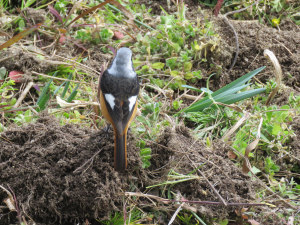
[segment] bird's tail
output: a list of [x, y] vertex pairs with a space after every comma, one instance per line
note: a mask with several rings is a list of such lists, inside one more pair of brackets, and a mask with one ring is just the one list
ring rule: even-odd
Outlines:
[[117, 171], [123, 171], [126, 169], [127, 165], [127, 133], [126, 131], [123, 135], [119, 135], [117, 131], [115, 129], [114, 136], [115, 134], [115, 139], [114, 158], [114, 169]]

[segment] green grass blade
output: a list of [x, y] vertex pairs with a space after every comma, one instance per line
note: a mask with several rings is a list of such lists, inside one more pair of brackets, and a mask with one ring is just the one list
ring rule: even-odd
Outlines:
[[181, 85], [181, 87], [187, 88], [192, 90], [195, 91], [202, 93], [204, 91], [201, 91], [201, 90], [191, 86], [187, 85]]
[[[38, 99], [36, 104], [38, 105], [42, 99], [43, 99], [50, 87], [50, 85], [53, 80], [53, 78], [50, 79], [50, 80], [43, 89]], [[55, 72], [53, 76], [55, 77], [56, 76], [58, 72]]]
[[[216, 96], [214, 96], [215, 102], [218, 99], [234, 94], [237, 92], [250, 85], [251, 84], [246, 84], [248, 85], [242, 85], [242, 86], [230, 89]], [[203, 105], [207, 105], [209, 106], [212, 102], [212, 100], [208, 96], [203, 99], [197, 102], [190, 106], [190, 108], [185, 112], [189, 112], [190, 109], [193, 109], [193, 111], [197, 111], [197, 107], [203, 108], [202, 107]], [[212, 95], [213, 97], [213, 94]]]
[[68, 103], [72, 102], [73, 98], [74, 99], [77, 94], [77, 90], [79, 86], [79, 82], [76, 87], [74, 89], [70, 95], [67, 100]]
[[[259, 88], [261, 89], [258, 89], [247, 91], [241, 93], [233, 94], [225, 96], [221, 96], [213, 99], [217, 102], [220, 102], [226, 104], [230, 104], [235, 103], [242, 100], [252, 97], [265, 91], [267, 89], [263, 88]], [[207, 108], [213, 103], [211, 99], [207, 99], [209, 100], [201, 104], [196, 106], [197, 107], [191, 107], [184, 111], [187, 112], [195, 112], [202, 111]]]
[[212, 94], [212, 96], [215, 96], [223, 92], [236, 87], [240, 86], [244, 84], [253, 77], [260, 72], [266, 67], [264, 66], [263, 66], [241, 77], [234, 81], [222, 88]]
[[[266, 67], [261, 67], [241, 77], [222, 88], [211, 94], [211, 95], [214, 99], [216, 102], [220, 102], [226, 104], [226, 103], [222, 101], [229, 100], [231, 99], [228, 97], [236, 98], [236, 97], [235, 93], [250, 85], [251, 84], [244, 84], [257, 74], [265, 68]], [[206, 108], [210, 106], [212, 103], [212, 101], [209, 96], [208, 96], [203, 99], [195, 103], [187, 109], [184, 109], [180, 112], [194, 112], [201, 111]], [[241, 92], [236, 96], [244, 96]], [[187, 86], [185, 87], [189, 88], [192, 86]], [[248, 93], [249, 95], [249, 92], [244, 92], [242, 93]], [[258, 89], [256, 90], [260, 90], [262, 89]], [[196, 88], [191, 87], [194, 89]], [[222, 100], [221, 102], [220, 99], [222, 99]], [[263, 91], [259, 92], [260, 93]], [[241, 94], [243, 95], [238, 95]], [[244, 95], [247, 96], [246, 94]]]
[[38, 105], [37, 112], [39, 112], [45, 109], [46, 108], [46, 104], [47, 102], [50, 98], [50, 93], [48, 93], [44, 95], [42, 99], [41, 97], [41, 99], [37, 105]]
[[[70, 81], [67, 81], [61, 96], [61, 98], [65, 98], [64, 97], [69, 87]], [[73, 73], [70, 73], [68, 77], [68, 80], [71, 80], [73, 75]]]
[[67, 82], [65, 81], [58, 87], [56, 87], [58, 88], [54, 91], [53, 96], [57, 93], [60, 88]]
[[266, 91], [266, 89], [264, 88], [258, 88], [260, 89], [256, 89], [248, 91], [247, 91], [240, 93], [229, 96], [223, 97], [223, 98], [218, 101], [221, 102], [225, 104], [231, 104], [245, 99], [249, 98]]

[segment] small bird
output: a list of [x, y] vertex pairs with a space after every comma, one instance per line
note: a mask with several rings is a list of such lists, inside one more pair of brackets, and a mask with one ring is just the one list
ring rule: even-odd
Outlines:
[[100, 80], [100, 91], [99, 96], [101, 111], [105, 119], [112, 124], [114, 131], [114, 169], [117, 171], [124, 171], [127, 166], [127, 133], [129, 125], [136, 115], [137, 107], [137, 99], [139, 92], [140, 86], [138, 77], [133, 68], [132, 53], [129, 48], [122, 47], [118, 51], [110, 67], [106, 70], [104, 72]]

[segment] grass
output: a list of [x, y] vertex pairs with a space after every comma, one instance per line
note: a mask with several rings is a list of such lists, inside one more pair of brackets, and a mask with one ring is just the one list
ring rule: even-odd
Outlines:
[[[260, 135], [259, 142], [254, 151], [248, 154], [253, 173], [273, 191], [296, 206], [300, 205], [298, 198], [300, 191], [299, 177], [286, 180], [277, 174], [300, 173], [300, 167], [293, 162], [299, 159], [292, 156], [291, 139], [296, 135], [291, 125], [300, 111], [299, 96], [291, 93], [285, 105], [265, 105], [268, 97], [276, 85], [275, 80], [271, 79], [265, 83], [244, 84], [264, 68], [260, 68], [214, 92], [210, 92], [210, 79], [217, 80], [225, 68], [213, 62], [207, 63], [220, 49], [222, 42], [215, 25], [206, 17], [205, 22], [191, 21], [186, 18], [187, 6], [179, 2], [176, 6], [178, 11], [173, 14], [165, 12], [162, 16], [154, 18], [150, 10], [144, 5], [136, 5], [133, 0], [124, 5], [128, 12], [111, 5], [90, 11], [92, 16], [82, 16], [83, 11], [102, 3], [94, 0], [76, 7], [71, 15], [67, 8], [69, 1], [59, 0], [50, 8], [45, 22], [42, 26], [25, 24], [26, 18], [20, 14], [14, 23], [1, 24], [1, 29], [7, 33], [20, 32], [18, 37], [3, 45], [5, 52], [11, 46], [24, 51], [20, 44], [33, 40], [34, 35], [39, 32], [42, 40], [46, 35], [53, 37], [52, 45], [71, 49], [76, 48], [81, 50], [75, 58], [62, 60], [55, 70], [43, 71], [50, 78], [41, 75], [34, 78], [37, 90], [21, 108], [13, 108], [17, 100], [14, 94], [21, 89], [15, 86], [15, 82], [7, 77], [9, 71], [2, 72], [0, 87], [0, 111], [5, 118], [0, 124], [0, 131], [6, 131], [12, 124], [21, 125], [33, 122], [38, 118], [37, 112], [47, 110], [61, 120], [61, 124], [72, 123], [99, 129], [105, 125], [103, 119], [91, 111], [96, 99], [97, 79], [98, 73], [83, 63], [91, 57], [84, 53], [95, 50], [112, 55], [112, 51], [107, 46], [117, 49], [121, 44], [131, 48], [134, 53], [133, 62], [137, 73], [143, 81], [139, 102], [141, 113], [131, 125], [133, 134], [136, 138], [144, 168], [151, 168], [152, 149], [147, 145], [148, 141], [155, 142], [165, 127], [173, 127], [183, 122], [190, 127], [192, 136], [203, 141], [211, 148], [211, 142], [221, 139], [234, 127], [247, 111], [250, 115], [233, 133], [226, 141], [235, 151], [244, 155], [249, 145]], [[272, 11], [268, 15], [262, 8], [263, 0], [258, 5], [249, 10], [233, 15], [238, 19], [258, 18], [261, 22], [272, 23], [272, 18], [285, 10], [284, 15], [280, 19], [289, 18], [298, 26], [300, 20], [297, 11], [300, 6], [274, 1], [267, 1], [267, 6]], [[191, 173], [179, 174], [173, 167], [165, 180], [158, 184], [153, 184], [149, 188], [161, 186], [168, 189], [167, 194], [170, 201], [177, 196], [172, 190], [173, 185], [192, 180], [198, 180], [199, 176]], [[126, 220], [128, 224], [137, 224], [142, 221], [149, 220], [157, 221], [161, 219], [167, 222], [170, 218], [163, 214], [163, 210], [156, 212], [150, 210], [144, 213], [136, 205], [128, 209], [131, 217]], [[177, 220], [185, 224], [208, 224], [213, 222], [219, 224], [227, 224], [228, 220], [202, 218], [199, 214], [186, 210], [177, 214]], [[101, 221], [102, 224], [124, 224], [124, 213], [112, 212], [110, 220]], [[300, 220], [296, 210], [290, 209], [288, 214], [277, 213], [278, 220], [286, 221], [292, 216], [297, 224]], [[179, 96], [191, 89], [195, 99], [201, 92], [204, 98], [192, 104]], [[225, 0], [223, 10], [235, 9], [246, 6], [251, 2], [235, 3]], [[129, 14], [135, 15], [139, 30], [125, 22]], [[204, 76], [201, 69], [208, 66], [216, 75], [210, 78]], [[8, 8], [7, 1], [0, 0], [0, 13], [6, 15]], [[257, 192], [257, 200], [270, 197], [268, 189]], [[248, 210], [235, 221], [246, 217], [256, 219], [255, 211]], [[32, 54], [43, 60], [49, 60], [47, 54], [36, 51]], [[242, 157], [235, 156], [230, 159], [242, 169]], [[115, 31], [126, 33], [124, 40], [116, 40]], [[22, 8], [35, 5], [35, 1], [22, 1]], [[147, 18], [151, 18], [152, 28], [147, 30]], [[82, 15], [75, 21], [75, 26], [68, 27], [77, 15]], [[198, 89], [200, 83], [207, 83], [206, 87]], [[259, 132], [258, 125], [262, 119], [262, 125]], [[277, 209], [283, 206], [274, 203]], [[66, 38], [65, 42], [61, 41], [62, 35]], [[47, 9], [45, 5], [36, 7]], [[282, 159], [285, 159], [285, 165], [281, 164]], [[62, 99], [58, 105], [57, 97]], [[67, 103], [74, 103], [71, 108]], [[90, 76], [91, 71], [96, 76]], [[284, 94], [282, 89], [279, 95]]]

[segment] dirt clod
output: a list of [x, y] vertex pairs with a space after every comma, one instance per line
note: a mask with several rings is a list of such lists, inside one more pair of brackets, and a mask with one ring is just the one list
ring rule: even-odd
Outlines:
[[[48, 116], [43, 116], [36, 123], [20, 128], [13, 129], [2, 134], [0, 141], [0, 183], [5, 186], [9, 185], [17, 197], [18, 203], [23, 211], [37, 222], [43, 224], [59, 224], [69, 222], [76, 222], [82, 221], [86, 218], [108, 218], [110, 210], [118, 210], [117, 204], [120, 207], [122, 200], [120, 194], [127, 185], [124, 180], [127, 175], [123, 176], [114, 171], [113, 166], [113, 141], [112, 134], [105, 131], [94, 132], [86, 129], [79, 129], [74, 125], [70, 125], [60, 126], [58, 122], [52, 117]], [[135, 147], [129, 144], [130, 151], [128, 156], [129, 168], [130, 172], [134, 166], [138, 167], [140, 163], [135, 155]], [[94, 155], [94, 154], [101, 149], [100, 153], [93, 158], [90, 162], [77, 173], [73, 172], [80, 167]], [[0, 203], [7, 197], [1, 190], [0, 195]], [[14, 219], [14, 213], [5, 218]]]
[[[143, 187], [140, 191], [145, 191], [145, 186], [156, 184], [166, 180], [171, 168], [178, 173], [188, 175], [194, 168], [191, 161], [198, 167], [202, 165], [201, 170], [226, 201], [247, 203], [254, 200], [254, 189], [259, 187], [227, 158], [227, 151], [221, 143], [217, 142], [209, 148], [189, 135], [189, 130], [181, 126], [174, 128], [167, 128], [158, 138], [158, 144], [152, 144], [153, 156], [149, 170], [142, 168], [139, 153], [131, 134], [129, 134], [128, 168], [125, 173], [116, 173], [113, 168], [113, 132], [87, 130], [70, 124], [62, 126], [52, 116], [42, 115], [36, 123], [23, 127], [17, 127], [3, 133], [0, 140], [0, 184], [11, 188], [15, 194], [20, 208], [36, 222], [40, 224], [59, 224], [83, 222], [86, 218], [90, 221], [107, 218], [111, 210], [122, 210], [123, 191], [129, 191], [128, 180], [135, 183], [136, 187]], [[175, 185], [172, 190], [181, 193], [187, 200], [206, 201], [220, 201], [208, 184], [196, 171], [195, 174], [201, 178], [197, 180], [186, 181]], [[218, 216], [218, 218], [228, 216], [234, 209], [233, 207], [215, 206], [209, 206], [192, 204], [200, 213], [210, 218]], [[12, 213], [3, 218], [5, 222], [14, 221], [17, 213]], [[0, 192], [0, 201], [7, 197], [6, 193]], [[132, 180], [133, 176], [139, 178]]]

